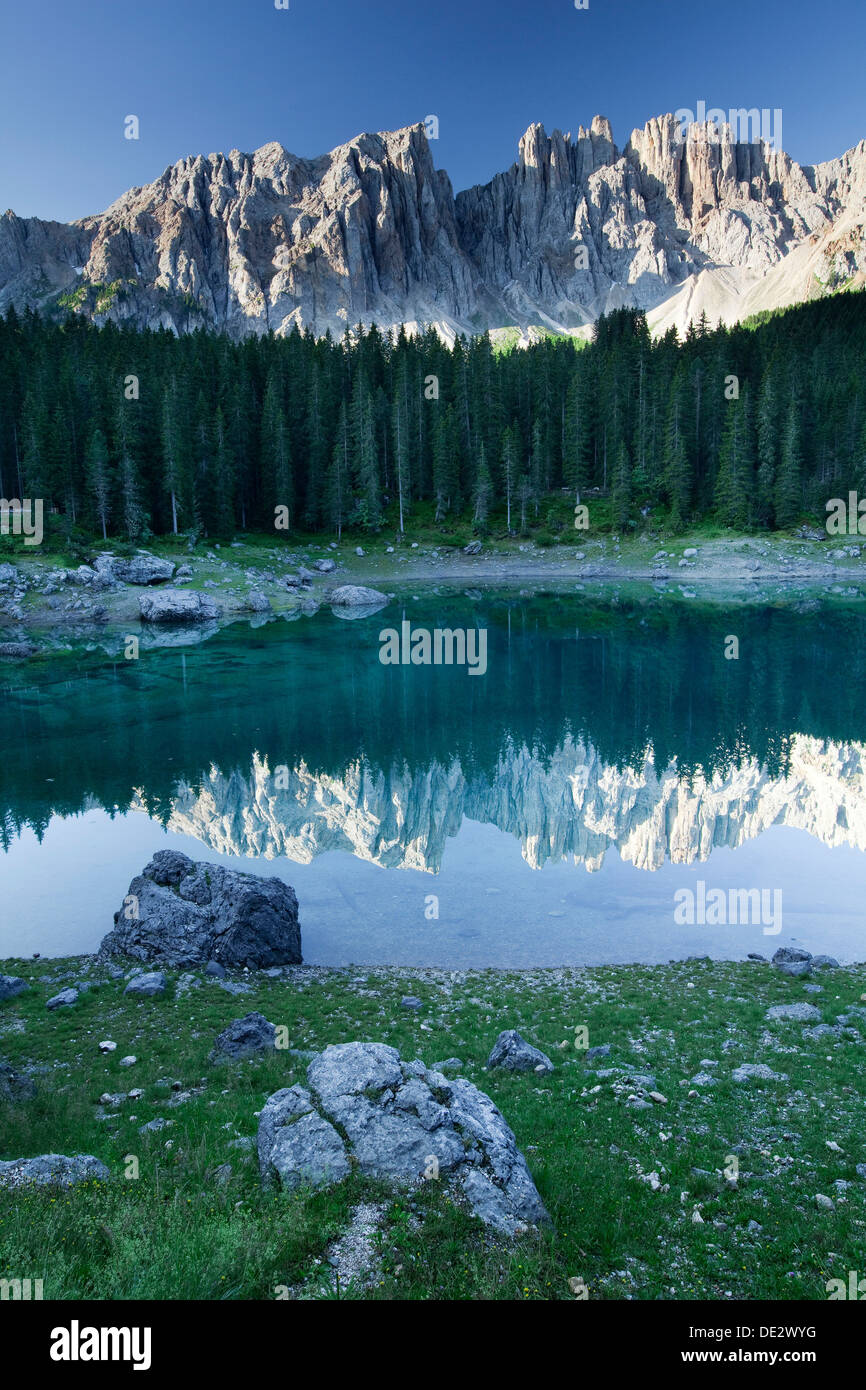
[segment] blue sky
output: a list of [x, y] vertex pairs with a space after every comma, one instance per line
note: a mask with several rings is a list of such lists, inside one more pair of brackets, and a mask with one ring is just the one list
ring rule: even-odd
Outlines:
[[[441, 123], [433, 157], [458, 190], [488, 178], [513, 162], [522, 131], [533, 121], [573, 131], [599, 113], [609, 116], [618, 145], [653, 114], [695, 106], [783, 108], [783, 146], [802, 164], [830, 158], [866, 138], [866, 0], [737, 0], [689, 5], [680, 0], [589, 0], [589, 10], [576, 11], [573, 0], [292, 0], [288, 11], [277, 11], [272, 0], [95, 0], [18, 3], [2, 0], [0, 32], [0, 209], [65, 220], [100, 211], [130, 186], [147, 183], [184, 155], [236, 148], [249, 151], [275, 138], [299, 156], [320, 154], [364, 130], [397, 128], [435, 114]], [[123, 119], [133, 113], [140, 119], [140, 140], [124, 139]]]

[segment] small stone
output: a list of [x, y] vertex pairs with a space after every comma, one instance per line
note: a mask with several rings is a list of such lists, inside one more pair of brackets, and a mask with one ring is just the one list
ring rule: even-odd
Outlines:
[[667, 1098], [659, 1091], [654, 1090], [649, 1092], [649, 1099], [657, 1104], [668, 1104]]
[[821, 1193], [815, 1195], [815, 1202], [817, 1207], [822, 1210], [830, 1211], [835, 1210], [835, 1204], [831, 1198]]
[[101, 1052], [106, 1053], [110, 1053], [116, 1050], [117, 1046], [116, 1042], [109, 1040], [102, 1040], [98, 1045]]
[[128, 1067], [134, 1065], [137, 1061], [137, 1057], [132, 1054], [120, 1059], [119, 1066]]
[[404, 996], [400, 1002], [400, 1007], [406, 1010], [416, 1012], [422, 1010], [424, 1006], [423, 1000], [415, 996]]

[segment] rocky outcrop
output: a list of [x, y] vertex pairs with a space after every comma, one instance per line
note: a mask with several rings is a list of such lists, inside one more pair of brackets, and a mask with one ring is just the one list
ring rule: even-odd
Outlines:
[[184, 158], [147, 186], [130, 190], [104, 212], [70, 226], [7, 214], [0, 220], [0, 312], [10, 303], [181, 333], [207, 326], [237, 337], [302, 328], [339, 335], [354, 324], [436, 326], [445, 336], [505, 326], [575, 331], [612, 307], [638, 305], [682, 326], [706, 308], [713, 320], [789, 303], [863, 280], [866, 142], [828, 163], [806, 168], [757, 140], [736, 141], [728, 127], [693, 126], [684, 141], [674, 115], [654, 117], [618, 150], [608, 121], [600, 115], [574, 136], [532, 124], [520, 141], [518, 162], [490, 182], [454, 196], [446, 173], [435, 170], [424, 126], [357, 137], [318, 159], [297, 158], [276, 142], [254, 151]]
[[141, 596], [139, 603], [140, 615], [143, 621], [151, 623], [173, 624], [178, 623], [204, 623], [218, 618], [221, 614], [221, 608], [215, 601], [200, 593], [187, 590], [164, 589]]
[[362, 1175], [398, 1184], [443, 1180], [460, 1192], [475, 1215], [497, 1230], [509, 1235], [550, 1221], [512, 1132], [491, 1099], [465, 1080], [448, 1080], [419, 1061], [403, 1062], [395, 1049], [384, 1044], [355, 1042], [328, 1047], [308, 1064], [306, 1087], [296, 1085], [271, 1095], [260, 1114], [257, 1146], [263, 1182], [277, 1181], [289, 1190], [303, 1183], [322, 1187], [345, 1179], [354, 1165]]
[[280, 880], [230, 871], [220, 866], [194, 862], [184, 855], [173, 851], [160, 851], [131, 883], [123, 905], [114, 918], [115, 928], [101, 941], [99, 956], [121, 955], [148, 962], [157, 961], [173, 967], [205, 965], [212, 959], [228, 967], [265, 967], [302, 963], [297, 899], [293, 889]]

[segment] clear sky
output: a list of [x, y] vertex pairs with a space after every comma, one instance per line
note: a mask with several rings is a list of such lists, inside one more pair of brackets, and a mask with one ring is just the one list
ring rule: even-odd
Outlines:
[[[435, 114], [440, 122], [433, 160], [448, 172], [456, 190], [486, 180], [515, 161], [518, 139], [532, 121], [574, 132], [598, 113], [609, 116], [618, 146], [651, 116], [680, 108], [783, 108], [783, 145], [800, 163], [814, 163], [841, 153], [866, 136], [866, 0], [695, 0], [589, 0], [589, 9], [577, 11], [573, 0], [290, 0], [286, 11], [265, 0], [0, 0], [0, 209], [65, 220], [100, 211], [129, 187], [149, 182], [182, 156], [237, 148], [248, 151], [276, 139], [297, 155], [319, 155], [364, 130], [394, 129]], [[140, 140], [124, 139], [124, 118], [132, 113], [140, 119]]]

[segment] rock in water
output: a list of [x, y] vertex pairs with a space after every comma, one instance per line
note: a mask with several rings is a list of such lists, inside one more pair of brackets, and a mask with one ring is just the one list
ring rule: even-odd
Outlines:
[[53, 1185], [68, 1187], [80, 1182], [98, 1180], [108, 1180], [111, 1175], [106, 1165], [92, 1155], [72, 1155], [48, 1154], [37, 1157], [0, 1162], [0, 1187], [20, 1188], [31, 1184], [40, 1186]]
[[491, 1227], [511, 1236], [530, 1225], [548, 1224], [550, 1220], [509, 1126], [490, 1098], [464, 1079], [448, 1080], [440, 1073], [428, 1070], [421, 1061], [403, 1062], [397, 1050], [384, 1044], [355, 1042], [328, 1047], [312, 1059], [307, 1070], [307, 1088], [297, 1085], [272, 1094], [261, 1111], [257, 1142], [261, 1175], [265, 1184], [276, 1180], [289, 1189], [306, 1182], [318, 1187], [340, 1181], [349, 1174], [351, 1157], [361, 1174], [397, 1184], [444, 1180], [462, 1192], [474, 1214]]
[[516, 1030], [505, 1030], [498, 1036], [487, 1062], [487, 1069], [499, 1067], [512, 1072], [534, 1071], [540, 1069], [549, 1072], [554, 1070], [553, 1062], [538, 1049], [526, 1042]]
[[262, 968], [277, 965], [302, 963], [297, 897], [292, 888], [280, 880], [231, 871], [217, 865], [198, 863], [175, 851], [160, 851], [130, 885], [124, 904], [114, 916], [115, 928], [101, 941], [99, 956], [124, 955], [143, 961], [160, 962], [173, 967], [202, 966], [213, 960], [227, 967]]
[[154, 623], [199, 623], [217, 619], [221, 614], [221, 608], [215, 601], [200, 593], [188, 590], [165, 589], [142, 595], [139, 603], [140, 615], [143, 621]]
[[332, 605], [347, 607], [379, 607], [388, 603], [388, 596], [380, 591], [368, 587], [353, 585], [342, 585], [333, 590], [329, 596], [329, 601]]

